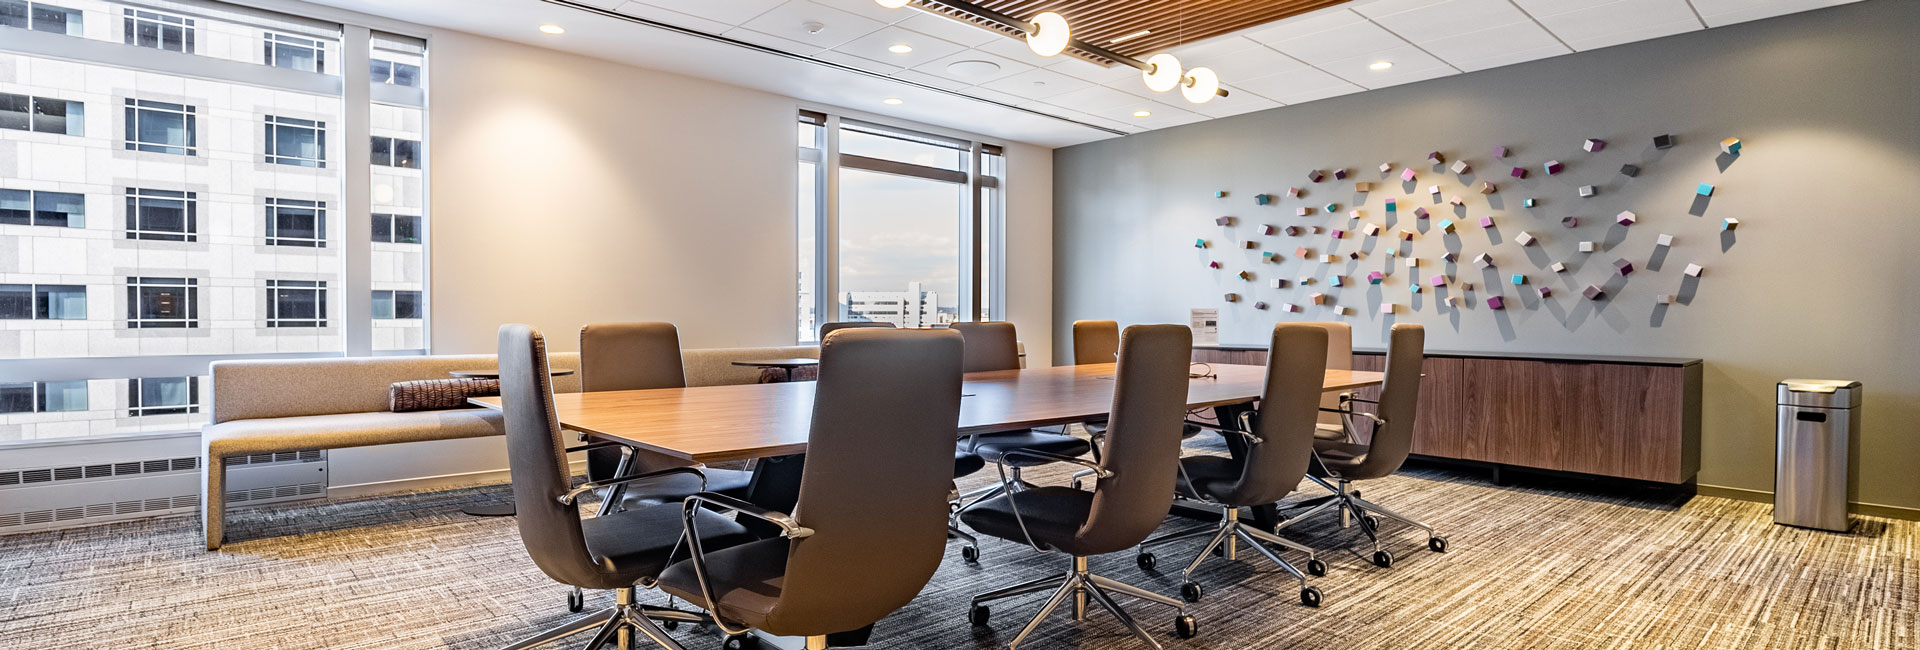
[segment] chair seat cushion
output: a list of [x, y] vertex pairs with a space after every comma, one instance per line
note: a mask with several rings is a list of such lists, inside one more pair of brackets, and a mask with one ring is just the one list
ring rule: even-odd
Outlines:
[[959, 450], [971, 450], [987, 461], [1015, 467], [1029, 467], [1043, 465], [1054, 462], [1029, 456], [1006, 456], [1007, 452], [1022, 449], [1069, 457], [1077, 457], [1088, 453], [1091, 449], [1090, 443], [1083, 439], [1067, 435], [1042, 433], [1030, 430], [1013, 432], [984, 434], [977, 437], [977, 445], [970, 446], [973, 441], [961, 440]]
[[1199, 497], [1210, 500], [1219, 501], [1226, 499], [1242, 475], [1241, 461], [1225, 456], [1203, 455], [1184, 456], [1180, 460], [1182, 469]]
[[[687, 496], [702, 491], [700, 479], [689, 474], [675, 474], [644, 481], [636, 481], [624, 491], [622, 502], [630, 509], [636, 506], [664, 503], [678, 503]], [[744, 499], [753, 473], [748, 470], [736, 470], [708, 468], [701, 471], [706, 475], [706, 486], [704, 491], [716, 492]]]
[[967, 452], [957, 448], [954, 454], [954, 477], [958, 478], [972, 474], [981, 470], [985, 467], [986, 461], [977, 454]]
[[1315, 440], [1315, 451], [1322, 465], [1336, 475], [1346, 475], [1364, 463], [1369, 451], [1369, 446], [1336, 441]]
[[[771, 538], [717, 550], [709, 547], [704, 554], [709, 583], [717, 603], [706, 603], [691, 561], [680, 561], [667, 568], [659, 577], [659, 586], [665, 591], [718, 614], [724, 619], [763, 629], [783, 589], [790, 539]], [[857, 580], [858, 576], [849, 576], [849, 580]]]
[[1317, 423], [1314, 432], [1316, 440], [1320, 440], [1340, 442], [1344, 442], [1348, 440], [1346, 431], [1343, 425], [1335, 424]]
[[[683, 530], [682, 508], [678, 503], [638, 507], [605, 516], [582, 519], [582, 529], [588, 549], [596, 560], [612, 572], [625, 576], [647, 577], [658, 576], [667, 566]], [[707, 510], [698, 510], [695, 515], [697, 527], [707, 551], [735, 546], [757, 539], [738, 523]], [[687, 552], [683, 547], [678, 557], [685, 558]]]
[[263, 452], [344, 448], [384, 444], [504, 435], [501, 412], [486, 408], [463, 409], [394, 413], [386, 411], [236, 420], [208, 425], [202, 429], [202, 444], [212, 458]]
[[[1031, 534], [1033, 541], [1048, 547], [1071, 551], [1063, 546], [1070, 544], [1089, 516], [1094, 493], [1061, 486], [1047, 486], [1001, 495], [976, 504], [961, 513], [961, 521], [982, 534], [1023, 544], [1028, 542], [1027, 534]], [[1017, 504], [1019, 519], [1014, 513]], [[1023, 521], [1026, 533], [1022, 532]]]

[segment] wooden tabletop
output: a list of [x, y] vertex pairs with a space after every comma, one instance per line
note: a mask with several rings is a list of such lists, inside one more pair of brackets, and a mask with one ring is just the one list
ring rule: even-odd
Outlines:
[[[556, 414], [563, 427], [702, 463], [796, 454], [805, 452], [816, 381], [685, 388], [555, 394]], [[1079, 422], [1110, 412], [1113, 391], [1115, 364], [1093, 364], [1039, 369], [970, 373], [965, 377], [958, 436]], [[1199, 408], [1249, 402], [1258, 398], [1264, 386], [1265, 366], [1213, 364], [1214, 378], [1194, 379], [1189, 383], [1188, 407]], [[1385, 375], [1370, 371], [1327, 370], [1323, 390], [1340, 391], [1380, 384]], [[499, 408], [500, 397], [471, 398], [475, 405]]]
[[817, 365], [819, 361], [814, 358], [797, 357], [799, 358], [791, 358], [756, 360], [745, 360], [732, 362], [733, 366], [756, 367], [766, 367], [789, 368]]

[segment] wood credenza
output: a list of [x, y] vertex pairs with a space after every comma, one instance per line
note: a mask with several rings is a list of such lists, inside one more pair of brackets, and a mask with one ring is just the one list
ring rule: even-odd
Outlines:
[[[1699, 470], [1702, 362], [1697, 359], [1622, 357], [1578, 357], [1428, 352], [1424, 362], [1412, 453], [1439, 458], [1674, 484], [1691, 483]], [[1195, 346], [1194, 361], [1264, 366], [1268, 354], [1263, 346]], [[1384, 351], [1355, 349], [1353, 366], [1359, 370], [1383, 370]], [[1361, 399], [1377, 399], [1378, 388], [1355, 391]], [[1365, 435], [1370, 424], [1356, 421]]]

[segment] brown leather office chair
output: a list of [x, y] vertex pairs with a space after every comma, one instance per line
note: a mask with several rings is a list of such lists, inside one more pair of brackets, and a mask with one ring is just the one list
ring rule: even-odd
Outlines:
[[[658, 322], [591, 323], [580, 330], [580, 378], [583, 391], [621, 391], [687, 387], [677, 329], [672, 323]], [[589, 451], [589, 478], [694, 466], [689, 461], [634, 447], [610, 446]], [[680, 472], [655, 480], [625, 485], [615, 490], [617, 504], [676, 502], [703, 489], [701, 477]], [[752, 477], [751, 471], [700, 467], [706, 490], [743, 497]]]
[[[1315, 429], [1315, 435], [1317, 439], [1350, 442], [1357, 442], [1353, 432], [1352, 423], [1339, 412], [1349, 410], [1346, 401], [1352, 398], [1351, 392], [1329, 393], [1322, 392], [1321, 405], [1322, 411]], [[1326, 363], [1326, 369], [1352, 370], [1353, 366], [1353, 341], [1351, 325], [1341, 322], [1314, 322], [1309, 324], [1323, 328], [1328, 333]]]
[[[683, 558], [683, 513], [677, 504], [646, 506], [582, 520], [577, 499], [593, 491], [674, 474], [698, 476], [697, 469], [677, 467], [655, 472], [612, 477], [576, 487], [571, 485], [566, 454], [597, 445], [567, 449], [555, 413], [544, 337], [528, 325], [502, 325], [498, 334], [500, 382], [511, 478], [520, 535], [525, 548], [537, 566], [553, 580], [580, 588], [614, 590], [616, 606], [554, 628], [506, 648], [516, 650], [538, 646], [584, 631], [599, 629], [587, 649], [597, 648], [611, 640], [626, 648], [636, 630], [667, 649], [682, 650], [653, 620], [703, 622], [707, 618], [699, 614], [635, 604], [635, 584], [650, 582], [677, 557]], [[729, 547], [755, 539], [743, 527], [712, 512], [694, 512], [705, 547]]]
[[841, 329], [864, 328], [895, 328], [896, 326], [892, 323], [880, 321], [837, 321], [822, 323], [819, 327], [819, 340], [824, 340], [831, 333]]
[[1318, 607], [1323, 596], [1319, 590], [1307, 584], [1306, 575], [1262, 544], [1271, 544], [1308, 554], [1308, 572], [1318, 577], [1326, 572], [1326, 564], [1315, 557], [1314, 550], [1240, 521], [1239, 508], [1272, 504], [1289, 495], [1306, 474], [1315, 443], [1315, 428], [1323, 382], [1328, 332], [1314, 323], [1280, 323], [1273, 327], [1266, 378], [1258, 412], [1248, 412], [1238, 427], [1226, 427], [1226, 435], [1241, 435], [1246, 441], [1244, 457], [1238, 459], [1212, 455], [1182, 457], [1182, 496], [1223, 513], [1219, 523], [1161, 535], [1142, 543], [1137, 562], [1144, 571], [1154, 569], [1155, 555], [1145, 552], [1147, 547], [1213, 533], [1210, 541], [1186, 567], [1181, 594], [1188, 602], [1198, 602], [1203, 590], [1192, 578], [1193, 573], [1215, 549], [1225, 544], [1230, 551], [1236, 538], [1298, 578], [1302, 604]]
[[[1447, 538], [1435, 535], [1433, 527], [1362, 499], [1351, 483], [1385, 477], [1397, 471], [1411, 452], [1424, 354], [1424, 328], [1416, 324], [1395, 324], [1391, 330], [1383, 386], [1374, 412], [1349, 411], [1346, 415], [1373, 421], [1373, 433], [1367, 444], [1317, 440], [1308, 478], [1334, 493], [1330, 496], [1309, 500], [1291, 507], [1312, 509], [1277, 526], [1275, 531], [1332, 508], [1338, 508], [1343, 520], [1358, 514], [1358, 525], [1374, 547], [1373, 563], [1383, 568], [1393, 566], [1394, 556], [1380, 546], [1378, 517], [1387, 517], [1427, 532], [1429, 549], [1438, 553], [1447, 551]], [[1367, 404], [1364, 400], [1354, 399], [1349, 404]]]
[[1116, 321], [1106, 320], [1077, 320], [1072, 325], [1072, 339], [1075, 365], [1082, 365], [1112, 363], [1116, 361], [1119, 348], [1120, 330]]
[[[866, 627], [908, 603], [924, 587], [943, 557], [950, 481], [947, 475], [961, 401], [963, 340], [953, 332], [859, 329], [834, 332], [824, 340], [799, 500], [792, 514], [775, 512], [719, 494], [703, 493], [687, 498], [683, 511], [691, 519], [707, 506], [728, 509], [778, 525], [782, 536], [720, 550], [695, 542], [693, 559], [672, 565], [660, 578], [662, 589], [715, 613], [717, 627], [732, 635], [750, 628], [774, 635], [808, 637], [807, 648], [825, 647], [825, 636]], [[706, 533], [707, 523], [689, 520], [688, 533]]]
[[[1032, 455], [1008, 456], [1006, 452], [1013, 450], [1037, 451], [1056, 456], [1075, 457], [1088, 453], [1091, 449], [1089, 441], [1068, 435], [1025, 430], [972, 436], [960, 443], [962, 450], [980, 455], [986, 462], [1004, 464], [1015, 469], [1016, 485], [1022, 485], [1018, 480], [1018, 468], [1042, 465], [1052, 462]], [[1017, 337], [1014, 325], [1006, 322], [964, 322], [951, 324], [950, 328], [964, 336], [966, 348], [965, 372], [1018, 370], [1020, 366]]]
[[1197, 633], [1197, 626], [1181, 601], [1090, 573], [1087, 557], [1125, 550], [1146, 538], [1162, 522], [1172, 504], [1186, 402], [1192, 330], [1180, 325], [1135, 325], [1123, 333], [1105, 449], [1098, 463], [1025, 450], [1008, 450], [1007, 455], [1031, 455], [1051, 461], [1078, 463], [1097, 472], [1093, 491], [1061, 486], [1014, 489], [1006, 472], [1001, 472], [1007, 491], [962, 513], [963, 520], [977, 531], [1003, 539], [1025, 543], [1042, 552], [1057, 550], [1073, 557], [1070, 572], [974, 596], [968, 618], [974, 625], [986, 625], [990, 614], [985, 602], [1053, 589], [1053, 597], [1008, 645], [1016, 649], [1056, 607], [1073, 598], [1075, 620], [1084, 619], [1087, 598], [1094, 600], [1152, 648], [1160, 645], [1112, 599], [1109, 590], [1176, 609], [1176, 634], [1185, 639]]

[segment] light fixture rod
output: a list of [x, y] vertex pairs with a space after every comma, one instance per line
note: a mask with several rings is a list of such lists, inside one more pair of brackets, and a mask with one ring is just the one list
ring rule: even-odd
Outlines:
[[[1006, 27], [1028, 33], [1031, 23], [965, 0], [916, 0], [915, 5], [934, 5], [943, 6], [1001, 24]], [[1075, 38], [1069, 38], [1070, 48], [1075, 49], [1144, 71], [1149, 70], [1151, 66], [1145, 62]], [[1217, 91], [1218, 96], [1227, 97], [1229, 92], [1223, 88]]]

